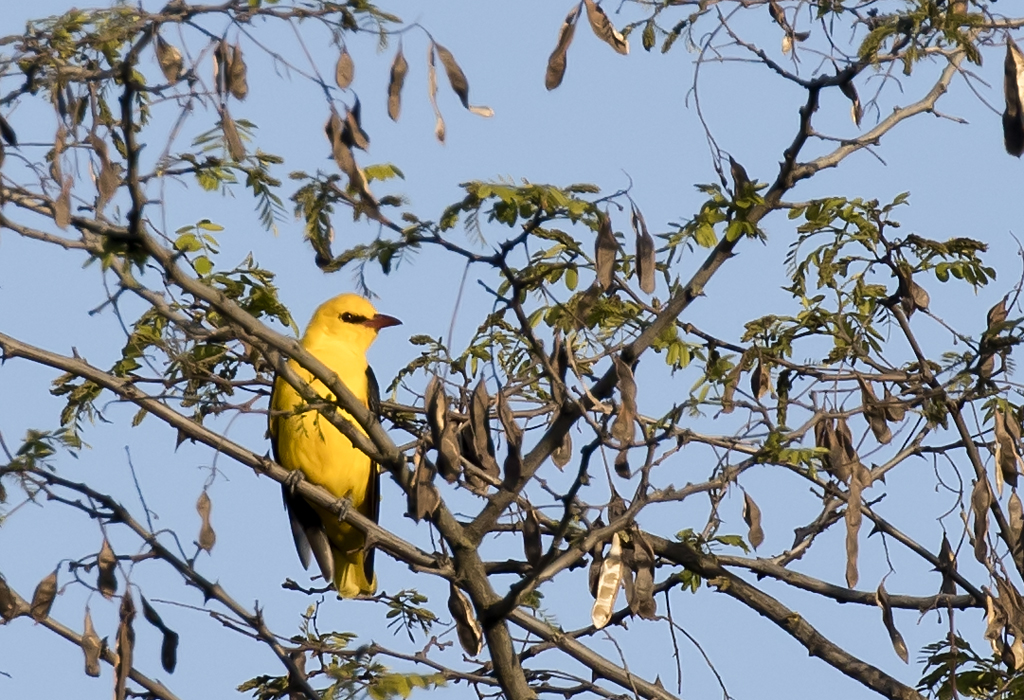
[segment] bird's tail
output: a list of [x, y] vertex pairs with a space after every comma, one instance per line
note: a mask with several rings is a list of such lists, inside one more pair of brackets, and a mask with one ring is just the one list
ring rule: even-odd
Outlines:
[[365, 563], [365, 553], [362, 548], [352, 551], [344, 552], [332, 546], [332, 551], [334, 559], [334, 581], [338, 594], [342, 598], [354, 598], [362, 594], [373, 595], [376, 591], [377, 584], [376, 575], [371, 573], [372, 580], [368, 580]]

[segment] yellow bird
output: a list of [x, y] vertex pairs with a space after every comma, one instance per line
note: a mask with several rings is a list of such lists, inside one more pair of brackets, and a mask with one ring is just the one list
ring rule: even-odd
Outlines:
[[[308, 405], [286, 381], [279, 377], [275, 381], [271, 399], [269, 429], [275, 461], [290, 470], [300, 470], [310, 482], [323, 486], [337, 498], [349, 497], [357, 511], [377, 522], [379, 510], [379, 468], [315, 410], [301, 410]], [[369, 300], [354, 294], [343, 294], [324, 303], [315, 312], [301, 340], [302, 346], [334, 372], [345, 386], [373, 412], [379, 414], [379, 388], [365, 355], [380, 329], [400, 324], [399, 320], [376, 312]], [[373, 571], [373, 550], [365, 552], [365, 534], [294, 493], [285, 485], [284, 497], [297, 550], [304, 569], [314, 557], [326, 581], [334, 583], [339, 596], [346, 598], [375, 593], [376, 581]], [[333, 401], [335, 396], [292, 359], [289, 366], [321, 396]]]

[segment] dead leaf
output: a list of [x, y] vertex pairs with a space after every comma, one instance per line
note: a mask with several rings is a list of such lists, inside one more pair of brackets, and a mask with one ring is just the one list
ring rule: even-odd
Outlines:
[[597, 588], [596, 599], [592, 609], [592, 623], [596, 629], [602, 629], [610, 621], [619, 589], [622, 583], [624, 568], [622, 561], [622, 548], [619, 533], [613, 533], [609, 555], [602, 562]]
[[122, 597], [122, 601], [119, 612], [119, 623], [116, 635], [115, 691], [114, 700], [125, 700], [129, 675], [132, 668], [135, 637], [133, 626], [136, 611], [130, 590], [126, 590]]
[[34, 591], [30, 607], [30, 615], [36, 622], [40, 622], [44, 620], [48, 617], [54, 601], [57, 591], [57, 569], [50, 574], [38, 583]]
[[908, 649], [900, 633], [895, 625], [888, 594], [884, 586], [884, 579], [879, 584], [876, 594], [876, 603], [882, 611], [882, 617], [884, 626], [889, 634], [892, 645], [896, 653], [903, 662], [909, 664], [909, 656]]
[[595, 270], [598, 283], [602, 289], [606, 290], [611, 286], [613, 279], [616, 253], [618, 249], [618, 245], [612, 229], [609, 216], [604, 212], [598, 212], [598, 230], [595, 245]]
[[216, 541], [216, 534], [210, 522], [210, 518], [212, 506], [212, 502], [208, 495], [207, 491], [204, 489], [197, 501], [196, 505], [196, 509], [201, 518], [201, 526], [198, 538], [198, 544], [200, 548], [208, 552], [211, 551]]
[[1009, 154], [1018, 157], [1024, 154], [1024, 55], [1013, 40], [1007, 35], [1007, 51], [1004, 63], [1004, 83], [1005, 109], [1002, 115], [1002, 122], [1005, 148]]
[[584, 0], [589, 22], [595, 35], [600, 39], [611, 46], [617, 52], [626, 56], [629, 52], [629, 45], [626, 39], [611, 23], [603, 9], [592, 0]]
[[354, 62], [346, 47], [343, 48], [336, 65], [335, 76], [336, 83], [340, 89], [347, 89], [353, 81], [354, 77]]
[[110, 600], [117, 591], [117, 581], [115, 573], [116, 557], [107, 539], [104, 538], [102, 546], [97, 558], [97, 566], [98, 570], [97, 583], [97, 587], [101, 593], [106, 599]]
[[454, 584], [450, 583], [450, 590], [448, 604], [449, 610], [455, 620], [458, 638], [464, 651], [471, 656], [477, 656], [481, 652], [483, 644], [483, 634], [482, 629], [475, 617], [471, 604], [464, 594]]
[[764, 539], [764, 533], [761, 524], [761, 511], [750, 495], [744, 490], [744, 500], [742, 512], [742, 517], [744, 521], [748, 526], [748, 541], [755, 550], [757, 549]]
[[388, 88], [388, 115], [393, 121], [397, 121], [399, 117], [401, 108], [401, 93], [408, 67], [408, 63], [404, 57], [400, 44], [392, 63]]
[[653, 294], [656, 286], [655, 275], [656, 271], [656, 257], [654, 240], [649, 233], [642, 215], [636, 207], [632, 209], [632, 223], [636, 237], [636, 269], [641, 291], [647, 294]]
[[99, 677], [101, 673], [100, 658], [102, 647], [102, 643], [94, 627], [89, 608], [86, 606], [83, 632], [81, 640], [81, 646], [83, 650], [85, 658], [85, 672], [88, 676], [95, 677]]
[[973, 536], [975, 557], [980, 563], [985, 564], [987, 559], [988, 549], [986, 539], [988, 531], [988, 512], [992, 502], [992, 494], [987, 479], [983, 477], [975, 481], [971, 497], [971, 508], [974, 519]]
[[558, 87], [564, 78], [567, 62], [567, 51], [573, 39], [576, 25], [576, 21], [580, 13], [581, 6], [577, 3], [567, 15], [560, 28], [557, 43], [548, 60], [545, 78], [545, 88], [550, 91]]

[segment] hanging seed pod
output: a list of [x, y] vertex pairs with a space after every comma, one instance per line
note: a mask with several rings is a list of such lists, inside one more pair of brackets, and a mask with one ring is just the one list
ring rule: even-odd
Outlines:
[[594, 0], [584, 0], [589, 22], [595, 35], [610, 46], [618, 53], [626, 56], [629, 52], [629, 44], [625, 37], [614, 27], [601, 7], [595, 4]]
[[244, 61], [242, 50], [239, 43], [236, 43], [231, 50], [227, 68], [226, 79], [227, 81], [226, 86], [228, 91], [232, 96], [241, 101], [245, 99], [248, 93], [247, 74], [247, 67]]
[[414, 473], [414, 485], [408, 495], [408, 510], [411, 517], [417, 522], [435, 513], [440, 503], [440, 495], [433, 483], [436, 472], [426, 459], [420, 447], [413, 455]]
[[108, 541], [105, 537], [102, 546], [97, 558], [97, 567], [98, 571], [97, 580], [97, 588], [106, 599], [110, 600], [117, 591], [117, 581], [115, 573], [116, 557]]
[[157, 33], [155, 44], [155, 50], [159, 66], [165, 78], [171, 84], [178, 83], [184, 74], [184, 61], [181, 52], [174, 46], [167, 42]]
[[48, 617], [54, 601], [57, 591], [57, 572], [56, 570], [40, 581], [37, 585], [34, 591], [30, 607], [30, 615], [36, 622], [40, 622], [44, 620]]
[[336, 83], [340, 89], [347, 89], [353, 81], [354, 77], [354, 63], [352, 58], [347, 50], [344, 46], [336, 65], [335, 74]]
[[992, 502], [992, 494], [987, 479], [983, 477], [975, 482], [971, 497], [971, 509], [974, 519], [973, 536], [975, 557], [980, 563], [985, 564], [987, 559], [988, 549], [986, 539], [988, 531], [988, 512]]
[[655, 560], [653, 550], [650, 544], [638, 527], [631, 532], [631, 539], [633, 543], [633, 557], [632, 566], [635, 576], [629, 601], [629, 605], [632, 612], [644, 619], [652, 620], [656, 618], [657, 606], [654, 597], [654, 572]]
[[455, 585], [450, 583], [450, 590], [448, 602], [449, 611], [455, 620], [457, 633], [462, 648], [468, 655], [476, 657], [481, 652], [483, 644], [483, 636], [482, 629], [475, 617], [471, 604], [464, 594]]
[[882, 613], [883, 623], [890, 637], [891, 642], [895, 652], [905, 664], [909, 663], [909, 653], [905, 642], [895, 625], [891, 606], [888, 594], [884, 587], [884, 579], [880, 583], [876, 592], [876, 602]]
[[179, 636], [176, 632], [167, 627], [158, 613], [149, 603], [144, 596], [141, 596], [144, 618], [161, 632], [163, 636], [161, 652], [161, 664], [165, 671], [173, 673], [176, 665]]
[[1004, 83], [1005, 109], [1002, 115], [1002, 121], [1005, 149], [1009, 154], [1019, 158], [1024, 152], [1024, 55], [1013, 40], [1008, 35], [1007, 40], [1007, 51], [1004, 63]]
[[636, 267], [640, 290], [647, 294], [653, 294], [656, 286], [655, 276], [656, 268], [656, 261], [654, 240], [649, 233], [641, 213], [634, 206], [632, 212], [632, 223], [636, 237]]
[[92, 677], [99, 677], [101, 673], [100, 659], [102, 648], [102, 643], [94, 627], [89, 608], [87, 607], [85, 611], [84, 625], [81, 644], [85, 659], [85, 673]]
[[942, 574], [942, 581], [940, 589], [940, 593], [950, 595], [956, 595], [956, 584], [952, 574], [955, 573], [957, 568], [955, 555], [946, 535], [944, 534], [938, 557], [940, 564], [940, 570]]
[[764, 533], [761, 524], [761, 511], [750, 495], [744, 490], [744, 501], [742, 513], [742, 517], [744, 521], [748, 526], [748, 541], [755, 550], [757, 549], [764, 539]]
[[126, 697], [127, 683], [133, 664], [133, 656], [135, 640], [135, 634], [133, 626], [136, 611], [130, 590], [124, 593], [119, 611], [119, 623], [116, 635], [115, 691], [114, 696], [116, 700], [121, 700]]
[[636, 401], [637, 387], [631, 369], [617, 354], [613, 359], [617, 375], [617, 384], [620, 395], [620, 402], [616, 416], [611, 428], [611, 435], [623, 446], [627, 446], [633, 441], [635, 434], [635, 425], [638, 417]]
[[208, 552], [211, 551], [216, 541], [216, 534], [211, 524], [210, 519], [212, 507], [212, 502], [205, 488], [196, 502], [196, 510], [201, 519], [201, 526], [197, 542], [200, 548]]
[[567, 53], [573, 39], [577, 20], [582, 7], [577, 3], [566, 17], [560, 28], [557, 43], [548, 60], [545, 78], [545, 88], [550, 91], [558, 87], [563, 80], [567, 64]]
[[536, 570], [540, 565], [543, 553], [539, 519], [534, 510], [528, 510], [525, 515], [523, 521], [523, 528], [524, 550], [527, 562]]
[[596, 629], [601, 629], [608, 624], [611, 618], [615, 601], [622, 582], [624, 567], [622, 560], [622, 548], [619, 533], [615, 533], [612, 537], [611, 547], [608, 556], [602, 563], [598, 582], [596, 599], [592, 611], [592, 623]]
[[388, 115], [393, 121], [397, 121], [399, 117], [401, 109], [401, 93], [408, 67], [408, 63], [404, 57], [400, 44], [392, 63], [388, 87]]
[[619, 248], [612, 229], [610, 219], [606, 213], [598, 212], [598, 230], [595, 245], [595, 269], [597, 281], [601, 288], [607, 290], [612, 284], [614, 273], [616, 252]]

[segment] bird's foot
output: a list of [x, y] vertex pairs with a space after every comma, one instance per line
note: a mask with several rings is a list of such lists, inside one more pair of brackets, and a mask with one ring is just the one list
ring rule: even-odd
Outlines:
[[290, 473], [283, 482], [283, 486], [287, 488], [289, 494], [293, 495], [298, 484], [305, 479], [303, 472], [299, 470], [295, 470]]

